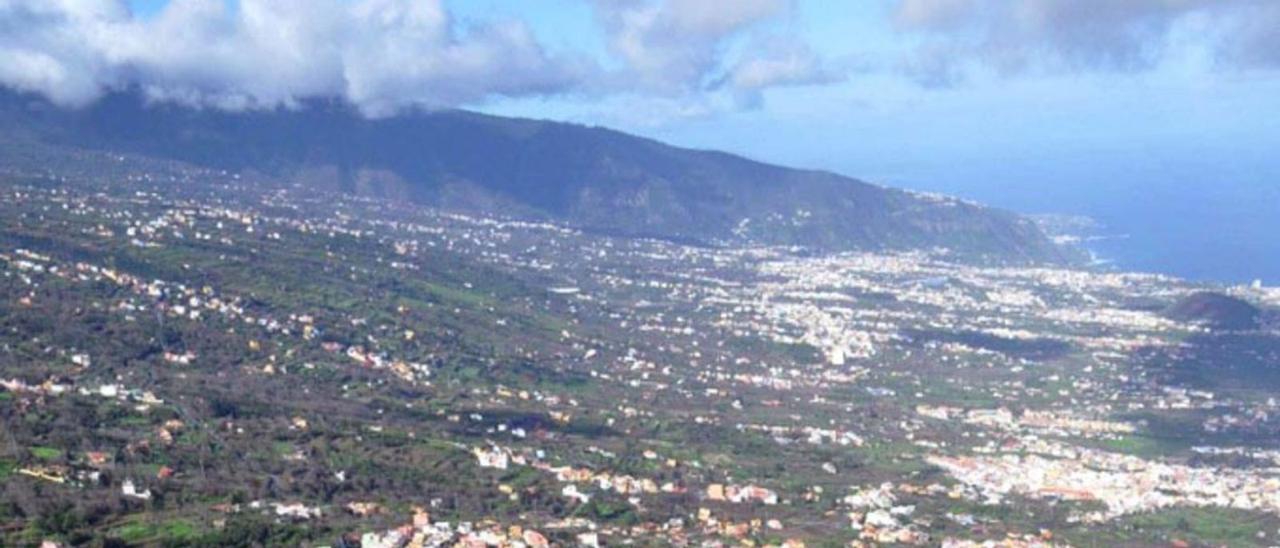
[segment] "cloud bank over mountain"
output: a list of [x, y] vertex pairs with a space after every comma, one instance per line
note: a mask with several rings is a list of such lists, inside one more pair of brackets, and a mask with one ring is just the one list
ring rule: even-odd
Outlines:
[[[157, 13], [143, 17], [132, 12], [125, 0], [0, 0], [0, 85], [46, 96], [65, 106], [83, 106], [110, 90], [137, 87], [156, 100], [231, 109], [290, 107], [310, 98], [341, 98], [372, 116], [385, 116], [410, 107], [439, 108], [480, 104], [493, 99], [578, 96], [594, 99], [625, 95], [691, 104], [717, 101], [743, 108], [758, 106], [769, 88], [833, 84], [847, 80], [854, 70], [808, 42], [802, 30], [788, 24], [804, 6], [797, 0], [587, 0], [604, 52], [549, 48], [528, 22], [514, 17], [485, 21], [460, 20], [443, 0], [171, 0]], [[955, 85], [977, 66], [1009, 76], [1037, 70], [1145, 70], [1158, 64], [1185, 33], [1204, 37], [1198, 44], [1223, 68], [1275, 68], [1280, 62], [1280, 3], [1267, 0], [1129, 0], [1122, 2], [1080, 2], [1073, 0], [898, 0], [885, 4], [884, 16], [905, 45], [903, 59], [870, 63], [897, 69], [929, 87]]]
[[661, 1], [591, 0], [618, 66], [606, 69], [584, 52], [549, 52], [526, 23], [515, 19], [461, 25], [440, 0], [195, 0], [175, 0], [153, 17], [136, 17], [122, 0], [0, 1], [0, 80], [6, 86], [45, 95], [62, 105], [80, 106], [113, 89], [137, 86], [156, 99], [233, 109], [289, 106], [307, 98], [340, 96], [374, 116], [411, 106], [434, 108], [473, 104], [490, 98], [635, 92], [665, 96], [687, 96], [708, 92], [713, 79], [734, 90], [753, 91], [768, 87], [813, 82], [831, 77], [815, 53], [792, 37], [773, 37], [768, 46], [730, 58], [724, 54], [726, 42], [754, 34], [759, 24], [786, 16], [793, 7], [787, 0], [755, 0], [725, 4], [709, 0]]
[[51, 2], [7, 1], [0, 5], [0, 49], [5, 57], [16, 60], [0, 70], [0, 79], [16, 88], [43, 93], [61, 104], [80, 105], [115, 87], [138, 86], [156, 98], [231, 108], [268, 107], [291, 104], [309, 97], [343, 97], [370, 113], [386, 112], [405, 105], [450, 106], [480, 100], [487, 96], [557, 93], [578, 88], [593, 68], [581, 59], [552, 56], [541, 47], [527, 26], [517, 21], [498, 22], [460, 32], [440, 2], [393, 0], [245, 0], [233, 7], [220, 0], [176, 0], [153, 18], [137, 18], [118, 0], [59, 0]]

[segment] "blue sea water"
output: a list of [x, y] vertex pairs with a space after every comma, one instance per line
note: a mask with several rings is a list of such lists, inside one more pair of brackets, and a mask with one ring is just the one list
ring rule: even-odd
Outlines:
[[1259, 280], [1269, 287], [1280, 286], [1280, 174], [1271, 182], [1260, 176], [1230, 180], [1207, 176], [1179, 179], [1146, 179], [1118, 184], [1104, 184], [1078, 180], [1073, 184], [1059, 182], [1019, 185], [947, 185], [936, 189], [1022, 213], [1083, 215], [1092, 218], [1100, 225], [1091, 235], [1100, 237], [1084, 244], [1098, 258], [1121, 270], [1161, 273], [1193, 280], [1239, 285]]
[[[1115, 200], [1095, 199], [1061, 203], [1060, 211], [1092, 217], [1100, 225], [1095, 238], [1085, 244], [1098, 258], [1112, 263], [1120, 270], [1165, 273], [1189, 279], [1234, 284], [1261, 280], [1268, 286], [1280, 286], [1280, 187], [1218, 185], [1214, 187], [1146, 187], [1136, 196], [1117, 196]], [[1037, 204], [1042, 211], [1051, 204]]]

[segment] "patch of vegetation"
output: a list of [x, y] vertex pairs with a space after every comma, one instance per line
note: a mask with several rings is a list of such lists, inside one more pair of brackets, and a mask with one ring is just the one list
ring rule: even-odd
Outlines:
[[907, 330], [907, 334], [918, 342], [946, 342], [959, 343], [971, 347], [994, 351], [1011, 357], [1042, 361], [1062, 358], [1070, 354], [1072, 348], [1070, 344], [1061, 340], [1049, 338], [1023, 339], [1003, 337], [976, 331], [947, 331], [928, 329]]
[[1091, 532], [1089, 537], [1071, 538], [1064, 539], [1076, 545], [1133, 544], [1167, 544], [1177, 540], [1195, 545], [1241, 547], [1266, 544], [1265, 540], [1258, 537], [1257, 533], [1275, 529], [1276, 518], [1248, 511], [1217, 508], [1172, 508], [1166, 510], [1121, 518], [1105, 530]]
[[1101, 442], [1102, 447], [1111, 451], [1138, 456], [1152, 456], [1162, 454], [1165, 447], [1160, 441], [1152, 438], [1140, 435], [1129, 435], [1118, 438], [1105, 440]]
[[111, 530], [111, 535], [130, 544], [160, 545], [165, 544], [182, 544], [193, 540], [197, 537], [198, 529], [191, 521], [183, 519], [174, 519], [152, 523], [148, 520], [140, 519]]
[[56, 448], [44, 446], [33, 446], [29, 448], [33, 456], [38, 459], [47, 461], [56, 460], [63, 455], [63, 451]]
[[815, 346], [805, 343], [796, 343], [790, 344], [771, 341], [763, 338], [743, 337], [736, 337], [726, 341], [727, 345], [741, 352], [756, 356], [763, 360], [773, 357], [803, 364], [823, 362], [824, 358], [822, 352]]

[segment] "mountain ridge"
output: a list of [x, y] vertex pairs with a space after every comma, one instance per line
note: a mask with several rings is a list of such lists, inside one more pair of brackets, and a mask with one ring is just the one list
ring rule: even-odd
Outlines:
[[414, 112], [393, 118], [367, 119], [339, 101], [314, 101], [292, 110], [229, 112], [150, 103], [137, 92], [114, 93], [81, 110], [64, 110], [32, 96], [5, 92], [0, 95], [0, 121], [11, 136], [65, 148], [125, 153], [266, 176], [364, 195], [405, 200], [452, 209], [501, 213], [560, 221], [593, 230], [694, 241], [799, 246], [828, 251], [932, 249], [947, 248], [959, 255], [1019, 262], [1071, 262], [1078, 257], [1052, 242], [1030, 221], [1012, 213], [957, 200], [884, 187], [830, 172], [782, 167], [720, 151], [683, 148], [597, 126], [496, 116], [461, 110]]

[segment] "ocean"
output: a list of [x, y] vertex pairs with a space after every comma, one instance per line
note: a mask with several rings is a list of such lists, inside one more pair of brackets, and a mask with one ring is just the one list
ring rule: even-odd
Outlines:
[[1268, 287], [1280, 286], [1280, 178], [1273, 183], [1231, 183], [1219, 181], [1129, 183], [1125, 185], [1090, 185], [1082, 182], [1073, 188], [1036, 191], [1033, 187], [1014, 191], [998, 188], [956, 188], [944, 189], [987, 204], [1029, 214], [1057, 214], [1087, 216], [1098, 225], [1081, 236], [1092, 236], [1083, 244], [1099, 260], [1120, 270], [1161, 273], [1198, 281], [1244, 285], [1260, 279]]

